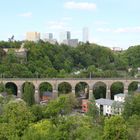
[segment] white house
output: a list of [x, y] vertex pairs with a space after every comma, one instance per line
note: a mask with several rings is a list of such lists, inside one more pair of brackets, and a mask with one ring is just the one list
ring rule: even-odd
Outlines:
[[125, 102], [125, 100], [126, 94], [122, 93], [114, 95], [114, 100], [117, 101], [121, 102]]
[[121, 114], [123, 110], [123, 104], [125, 100], [126, 94], [121, 93], [119, 94], [114, 95], [114, 100], [108, 99], [104, 99], [102, 98], [95, 100], [97, 106], [102, 114], [108, 116], [117, 114]]
[[99, 109], [101, 114], [109, 116], [107, 115], [113, 115], [112, 112], [112, 105], [114, 101], [113, 100], [100, 98], [101, 99], [98, 99], [96, 100], [96, 104]]

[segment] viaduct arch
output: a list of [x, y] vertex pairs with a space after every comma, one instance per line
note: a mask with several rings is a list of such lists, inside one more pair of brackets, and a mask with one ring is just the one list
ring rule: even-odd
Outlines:
[[14, 83], [17, 87], [17, 97], [21, 97], [22, 95], [22, 87], [25, 82], [30, 82], [34, 85], [35, 89], [35, 98], [36, 102], [39, 102], [39, 88], [40, 84], [46, 82], [52, 85], [53, 98], [59, 97], [58, 96], [58, 88], [59, 84], [64, 83], [66, 83], [65, 82], [70, 84], [72, 89], [71, 88], [72, 94], [75, 94], [75, 88], [78, 83], [83, 82], [87, 83], [89, 87], [89, 98], [90, 100], [93, 95], [93, 87], [97, 84], [95, 83], [101, 82], [105, 84], [106, 86], [106, 98], [110, 99], [111, 95], [110, 91], [112, 83], [119, 82], [123, 83], [124, 88], [124, 92], [122, 92], [128, 94], [128, 89], [129, 85], [133, 82], [137, 82], [140, 83], [140, 79], [135, 78], [131, 79], [117, 78], [97, 78], [93, 79], [83, 78], [54, 78], [50, 79], [42, 78], [35, 79], [37, 78], [6, 78], [4, 79], [0, 79], [0, 82], [6, 85], [6, 83]]

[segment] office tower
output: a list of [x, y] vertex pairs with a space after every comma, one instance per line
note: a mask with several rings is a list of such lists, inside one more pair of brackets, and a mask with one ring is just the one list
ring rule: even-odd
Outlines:
[[83, 30], [83, 41], [85, 44], [88, 40], [89, 42], [89, 32], [88, 27], [84, 27]]
[[46, 35], [46, 39], [52, 40], [53, 38], [53, 33], [47, 33]]
[[67, 32], [61, 32], [60, 35], [60, 43], [62, 43], [67, 40], [71, 39], [71, 32], [69, 31], [65, 31]]
[[71, 35], [70, 31], [66, 31], [66, 39], [69, 40], [71, 39]]
[[36, 32], [27, 32], [26, 35], [26, 40], [28, 41], [32, 41], [36, 42], [40, 40], [40, 33]]
[[48, 42], [52, 44], [56, 44], [57, 40], [53, 38], [53, 33], [46, 33], [45, 35], [44, 33], [43, 40], [43, 41]]

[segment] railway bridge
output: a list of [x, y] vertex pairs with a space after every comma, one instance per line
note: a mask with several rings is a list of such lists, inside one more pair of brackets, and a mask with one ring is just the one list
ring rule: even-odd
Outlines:
[[116, 82], [121, 82], [123, 85], [124, 89], [123, 93], [128, 93], [128, 89], [129, 85], [133, 82], [137, 82], [140, 83], [140, 79], [136, 78], [1, 78], [0, 80], [5, 86], [8, 83], [14, 83], [17, 88], [17, 97], [21, 97], [22, 95], [22, 91], [23, 85], [25, 82], [29, 82], [33, 84], [35, 89], [35, 94], [34, 92], [36, 102], [39, 102], [39, 88], [41, 84], [45, 82], [50, 84], [52, 87], [52, 93], [54, 98], [56, 98], [58, 95], [58, 88], [61, 83], [68, 83], [71, 87], [71, 93], [74, 94], [75, 94], [75, 88], [78, 83], [83, 82], [87, 84], [89, 88], [89, 98], [91, 98], [93, 94], [93, 88], [95, 84], [100, 83], [104, 83], [106, 87], [106, 98], [111, 98], [111, 92], [110, 94], [111, 85]]

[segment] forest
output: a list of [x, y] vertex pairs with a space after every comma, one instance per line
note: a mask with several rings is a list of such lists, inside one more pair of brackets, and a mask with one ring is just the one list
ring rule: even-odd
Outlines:
[[95, 99], [90, 99], [88, 112], [84, 114], [79, 113], [74, 111], [77, 105], [77, 101], [75, 97], [71, 94], [61, 96], [54, 100], [52, 100], [46, 105], [34, 104], [30, 105], [21, 99], [16, 99], [12, 96], [8, 96], [4, 97], [0, 96], [0, 140], [95, 140], [139, 140], [140, 134], [140, 94], [137, 93], [127, 97], [125, 102], [123, 106], [124, 106], [124, 110], [122, 115], [118, 115], [106, 117], [99, 113], [99, 111], [95, 104]]
[[[96, 44], [84, 43], [80, 43], [76, 48], [72, 47], [62, 44], [51, 44], [47, 42], [39, 41], [38, 43], [30, 42], [25, 41], [25, 42], [16, 41], [12, 42], [8, 42], [0, 41], [0, 68], [1, 78], [7, 78], [5, 77], [14, 78], [18, 77], [23, 78], [51, 78], [58, 77], [56, 78], [73, 77], [87, 78], [106, 77], [106, 78], [113, 77], [131, 77], [135, 76], [139, 77], [139, 73], [137, 73], [137, 69], [140, 65], [140, 46], [132, 46], [125, 50], [121, 52], [113, 52], [110, 48], [102, 46]], [[23, 56], [18, 55], [15, 50], [20, 48], [22, 43], [24, 43], [25, 55]], [[6, 53], [3, 48], [7, 48], [8, 50]]]

